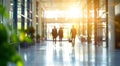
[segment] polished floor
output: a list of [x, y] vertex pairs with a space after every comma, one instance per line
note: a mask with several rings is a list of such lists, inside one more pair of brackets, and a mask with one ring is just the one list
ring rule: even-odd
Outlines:
[[24, 62], [24, 66], [120, 66], [120, 51], [118, 50], [117, 50], [113, 52], [108, 51], [103, 45], [95, 47], [93, 44], [89, 44], [88, 46], [88, 44], [79, 42], [80, 41], [75, 42], [75, 44], [74, 49], [71, 44], [67, 41], [59, 42], [58, 40], [56, 44], [55, 44], [51, 41], [44, 41], [40, 43], [37, 43], [34, 45], [27, 48], [21, 49], [20, 48], [19, 52]]

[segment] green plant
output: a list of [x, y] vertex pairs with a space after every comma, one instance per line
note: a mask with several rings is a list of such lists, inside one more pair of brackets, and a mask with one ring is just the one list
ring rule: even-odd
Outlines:
[[38, 42], [40, 42], [40, 38], [41, 38], [39, 34], [37, 34], [36, 37], [36, 42], [40, 43]]
[[34, 32], [35, 34], [35, 30], [34, 27], [29, 27], [28, 30], [29, 28], [29, 33], [33, 34]]
[[[7, 66], [8, 63], [11, 62], [16, 64], [16, 66], [23, 66], [23, 63], [21, 58], [18, 53], [17, 53], [15, 48], [9, 43], [11, 42], [17, 42], [18, 38], [17, 40], [17, 34], [13, 32], [8, 28], [10, 27], [5, 25], [1, 23], [0, 24], [0, 66]], [[5, 11], [5, 7], [2, 7], [4, 6], [0, 4], [0, 16], [7, 18], [5, 17], [7, 17], [7, 13]], [[9, 33], [9, 32], [11, 32], [10, 36]], [[10, 39], [10, 42], [9, 41]]]
[[[14, 47], [11, 45], [10, 44], [8, 41], [9, 40], [9, 36], [8, 32], [6, 28], [3, 24], [0, 24], [0, 39], [1, 37], [0, 42], [0, 66], [7, 66], [8, 61], [9, 62], [13, 62], [18, 66], [22, 66], [22, 60], [18, 54], [17, 53]], [[15, 38], [11, 39], [12, 41], [16, 41], [13, 39]], [[13, 36], [15, 36], [14, 34]]]
[[38, 40], [40, 39], [40, 35], [38, 33], [36, 36], [37, 41]]
[[32, 39], [36, 36], [34, 36], [35, 31], [34, 27], [30, 26], [32, 27], [29, 27], [27, 30], [28, 35], [29, 34]]

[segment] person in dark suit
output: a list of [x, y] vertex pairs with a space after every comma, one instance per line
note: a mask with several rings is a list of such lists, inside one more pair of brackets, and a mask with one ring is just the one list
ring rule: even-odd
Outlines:
[[71, 37], [73, 44], [74, 47], [76, 35], [76, 29], [74, 27], [74, 25], [73, 25], [70, 31]]
[[54, 27], [52, 30], [52, 31], [53, 43], [54, 41], [56, 45], [57, 32], [57, 30], [55, 26]]
[[76, 28], [75, 30], [74, 26], [72, 26], [70, 34], [71, 34], [71, 38], [74, 39], [76, 38]]
[[58, 32], [59, 40], [60, 41], [62, 41], [63, 35], [63, 29], [64, 28], [60, 27]]

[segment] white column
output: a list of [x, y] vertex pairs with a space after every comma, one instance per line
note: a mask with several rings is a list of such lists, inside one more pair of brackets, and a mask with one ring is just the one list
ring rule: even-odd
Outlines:
[[41, 37], [42, 35], [42, 30], [43, 32], [42, 27], [42, 9], [41, 5], [42, 7], [40, 0], [39, 2], [39, 9], [40, 7], [39, 12], [39, 33]]
[[[32, 19], [32, 24], [35, 30], [36, 30], [36, 6], [36, 0], [32, 0], [32, 15], [33, 21]], [[36, 35], [36, 31], [35, 32], [34, 34]]]
[[114, 4], [114, 0], [108, 0], [108, 34], [109, 38], [108, 36], [109, 49], [110, 51], [114, 51], [115, 49], [115, 36], [114, 25], [115, 19], [114, 21], [115, 16], [115, 12], [114, 9], [115, 11]]

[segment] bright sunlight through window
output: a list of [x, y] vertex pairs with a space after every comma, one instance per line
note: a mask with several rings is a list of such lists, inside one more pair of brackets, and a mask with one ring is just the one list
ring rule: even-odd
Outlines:
[[76, 7], [71, 7], [67, 10], [48, 10], [44, 11], [44, 18], [78, 18], [82, 17], [82, 13], [80, 9]]

